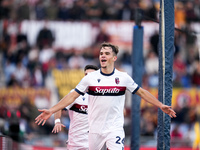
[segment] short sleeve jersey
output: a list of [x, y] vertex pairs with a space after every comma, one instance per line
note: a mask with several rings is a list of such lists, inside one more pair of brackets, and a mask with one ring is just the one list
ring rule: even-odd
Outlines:
[[88, 148], [88, 132], [89, 128], [88, 121], [88, 116], [87, 112], [88, 106], [88, 95], [86, 92], [85, 95], [82, 96], [82, 95], [77, 98], [73, 103], [66, 107], [66, 108], [68, 111], [70, 119], [70, 124], [68, 136], [68, 144], [69, 146], [84, 147]]
[[89, 95], [88, 104], [89, 129], [90, 134], [91, 133], [104, 133], [109, 132], [114, 130], [118, 130], [123, 128], [124, 120], [124, 116], [123, 112], [125, 100], [125, 94], [126, 90], [128, 90], [134, 94], [139, 88], [139, 87], [134, 81], [127, 73], [119, 71], [115, 68], [111, 74], [104, 74], [100, 69], [98, 70], [90, 73], [82, 79], [75, 89], [79, 94], [84, 94], [87, 90]]

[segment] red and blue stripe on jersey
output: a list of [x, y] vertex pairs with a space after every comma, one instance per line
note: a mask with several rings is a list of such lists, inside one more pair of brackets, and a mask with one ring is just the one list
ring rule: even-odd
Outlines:
[[86, 105], [75, 104], [69, 109], [71, 110], [79, 113], [86, 114], [87, 114], [88, 106]]
[[[78, 113], [87, 114], [88, 106], [89, 105], [82, 105], [75, 103], [77, 104], [73, 104], [73, 106], [68, 110], [70, 110], [74, 111]], [[66, 108], [62, 109], [66, 111], [67, 109]]]

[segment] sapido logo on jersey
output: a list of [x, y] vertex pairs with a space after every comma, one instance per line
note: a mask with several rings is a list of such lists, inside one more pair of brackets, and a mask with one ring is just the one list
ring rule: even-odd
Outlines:
[[96, 96], [94, 95], [98, 96], [96, 95], [103, 96], [113, 96], [124, 95], [125, 93], [126, 87], [114, 86], [90, 86], [88, 92], [88, 94]]

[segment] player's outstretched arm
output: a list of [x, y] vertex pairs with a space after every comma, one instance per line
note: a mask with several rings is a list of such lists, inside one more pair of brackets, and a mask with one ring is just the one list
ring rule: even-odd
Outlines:
[[170, 107], [172, 106], [168, 106], [163, 104], [150, 93], [146, 90], [142, 88], [139, 88], [137, 92], [135, 93], [138, 95], [143, 99], [148, 102], [160, 108], [164, 113], [168, 114], [171, 118], [176, 117], [176, 112]]
[[52, 131], [52, 133], [57, 133], [61, 131], [63, 129], [61, 128], [66, 126], [62, 124], [60, 120], [61, 116], [61, 112], [62, 113], [60, 109], [59, 112], [58, 110], [55, 114], [54, 112], [55, 123], [54, 127]]
[[74, 100], [80, 96], [80, 94], [75, 91], [74, 91], [72, 92], [71, 92], [68, 94], [63, 98], [55, 105], [49, 109], [45, 109], [39, 110], [37, 111], [43, 112], [40, 115], [36, 117], [35, 122], [36, 123], [39, 125], [42, 123], [43, 126], [48, 118], [49, 119], [53, 113], [58, 112], [56, 111], [61, 110], [72, 103], [72, 102], [76, 101]]

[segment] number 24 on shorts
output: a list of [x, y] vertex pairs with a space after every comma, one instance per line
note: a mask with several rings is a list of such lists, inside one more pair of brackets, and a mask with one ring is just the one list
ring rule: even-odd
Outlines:
[[116, 139], [116, 144], [123, 144], [124, 146], [124, 139], [125, 141], [124, 137], [122, 140], [121, 137], [118, 136], [116, 137], [117, 141]]
[[[124, 146], [124, 139], [125, 141], [124, 137], [122, 140], [121, 137], [118, 136], [116, 137], [117, 141], [116, 139], [116, 144], [123, 144]], [[122, 150], [124, 150], [124, 147], [122, 147]]]

